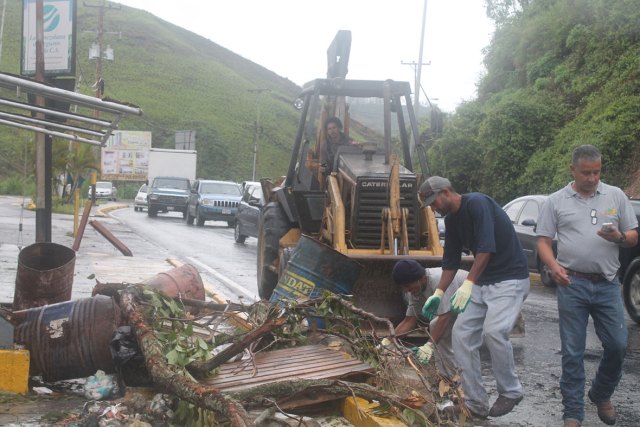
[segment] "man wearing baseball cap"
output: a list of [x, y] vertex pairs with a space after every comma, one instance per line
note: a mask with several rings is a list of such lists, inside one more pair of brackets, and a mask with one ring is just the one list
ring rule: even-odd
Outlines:
[[[401, 288], [407, 305], [405, 317], [395, 329], [396, 335], [401, 336], [428, 322], [421, 314], [421, 310], [425, 302], [434, 292], [442, 274], [442, 268], [425, 268], [415, 260], [400, 260], [393, 266], [392, 275], [395, 284]], [[440, 373], [452, 379], [457, 366], [453, 353], [451, 340], [452, 336], [451, 332], [455, 321], [456, 315], [450, 311], [448, 303], [444, 302], [438, 308], [436, 315], [429, 324], [429, 334], [431, 339], [424, 345], [415, 349], [418, 360], [423, 364], [427, 364], [434, 353], [434, 345], [437, 345], [436, 367]], [[460, 270], [447, 291], [447, 296], [452, 296], [466, 277], [468, 272]]]
[[[448, 179], [433, 175], [423, 183], [418, 191], [424, 203], [442, 215], [445, 223], [445, 241], [442, 265], [443, 273], [434, 295], [429, 298], [422, 309], [423, 316], [432, 318], [461, 265], [462, 250], [470, 250], [474, 256], [474, 262], [464, 282], [450, 299], [451, 311], [459, 314], [453, 329], [452, 345], [457, 362], [462, 371], [465, 404], [473, 415], [480, 418], [488, 416], [497, 417], [508, 413], [523, 399], [523, 388], [516, 373], [510, 334], [530, 288], [529, 275], [526, 259], [510, 219], [499, 205], [490, 197], [481, 193], [458, 194]], [[488, 395], [483, 385], [479, 352], [483, 339], [490, 353], [499, 396], [490, 409]]]

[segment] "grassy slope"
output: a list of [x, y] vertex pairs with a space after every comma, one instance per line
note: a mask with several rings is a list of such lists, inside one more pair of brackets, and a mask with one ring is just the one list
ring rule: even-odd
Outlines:
[[[198, 176], [242, 180], [250, 178], [252, 167], [252, 154], [256, 113], [256, 95], [248, 89], [267, 88], [269, 92], [262, 94], [260, 103], [262, 132], [260, 139], [258, 176], [277, 176], [285, 171], [299, 113], [291, 106], [299, 88], [290, 81], [204, 38], [161, 20], [146, 12], [123, 6], [121, 10], [109, 10], [105, 16], [105, 31], [122, 31], [122, 38], [109, 34], [104, 35], [104, 44], [110, 44], [115, 52], [115, 62], [103, 61], [103, 77], [105, 81], [105, 96], [140, 106], [145, 114], [143, 118], [128, 118], [121, 123], [120, 129], [153, 131], [153, 147], [173, 148], [174, 130], [197, 130]], [[97, 29], [97, 9], [85, 7], [78, 1], [77, 75], [80, 79], [80, 91], [91, 95], [95, 92], [90, 86], [95, 80], [95, 63], [87, 60], [89, 48], [96, 36], [88, 30]], [[0, 72], [19, 73], [20, 2], [8, 2]], [[22, 170], [21, 154], [24, 150], [25, 141], [33, 140], [32, 133], [1, 127], [0, 132], [0, 176]]]

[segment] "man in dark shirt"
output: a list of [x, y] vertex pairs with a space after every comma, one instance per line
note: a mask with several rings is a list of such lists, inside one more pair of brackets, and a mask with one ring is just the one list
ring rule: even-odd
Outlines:
[[[523, 388], [516, 374], [510, 333], [530, 289], [529, 275], [525, 257], [510, 219], [499, 205], [490, 197], [481, 193], [458, 194], [446, 178], [432, 176], [424, 182], [419, 191], [424, 205], [428, 205], [444, 216], [446, 232], [442, 267], [443, 273], [436, 292], [426, 302], [422, 311], [427, 319], [433, 316], [446, 290], [460, 267], [462, 250], [471, 250], [475, 259], [466, 279], [451, 299], [451, 310], [459, 315], [453, 329], [453, 348], [457, 363], [462, 370], [465, 405], [473, 415], [480, 418], [501, 416], [511, 411], [523, 398]], [[488, 395], [482, 383], [479, 349], [484, 341], [491, 355], [493, 371], [499, 396], [489, 410]]]
[[349, 138], [342, 132], [343, 128], [343, 125], [339, 118], [335, 117], [330, 117], [325, 124], [325, 130], [326, 138], [324, 148], [324, 156], [325, 164], [323, 172], [327, 175], [333, 171], [334, 164], [337, 151], [340, 146], [347, 146], [353, 144], [353, 140]]

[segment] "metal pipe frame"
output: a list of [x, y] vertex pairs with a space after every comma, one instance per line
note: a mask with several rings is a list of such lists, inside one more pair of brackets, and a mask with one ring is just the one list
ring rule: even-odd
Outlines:
[[30, 80], [0, 73], [0, 86], [16, 90], [20, 89], [38, 95], [57, 100], [87, 107], [110, 113], [121, 114], [142, 115], [142, 111], [140, 108], [127, 106], [113, 102], [105, 101], [101, 99], [86, 95], [68, 91]]
[[44, 126], [52, 127], [95, 136], [102, 137], [105, 133], [78, 127], [65, 125], [60, 123], [37, 119], [32, 118], [17, 114], [13, 114], [0, 111], [0, 118], [10, 119], [10, 121], [46, 125]]
[[22, 129], [29, 130], [48, 135], [55, 136], [66, 139], [78, 142], [82, 142], [87, 143], [93, 145], [101, 146], [104, 144], [100, 141], [92, 140], [64, 133], [46, 129], [34, 126], [27, 125], [16, 122], [0, 119], [0, 124], [4, 124]]
[[44, 108], [29, 104], [12, 101], [2, 98], [0, 98], [0, 105], [4, 105], [9, 107], [22, 109], [33, 112], [38, 112], [71, 120], [73, 120], [103, 127], [108, 127], [112, 126], [112, 122], [97, 119], [82, 115], [69, 113], [51, 109]]

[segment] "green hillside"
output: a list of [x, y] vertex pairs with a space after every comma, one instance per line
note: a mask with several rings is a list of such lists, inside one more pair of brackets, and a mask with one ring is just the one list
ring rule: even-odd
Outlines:
[[[299, 114], [292, 104], [300, 89], [294, 83], [202, 37], [164, 21], [144, 11], [122, 6], [120, 10], [110, 10], [105, 13], [104, 32], [121, 32], [121, 38], [114, 34], [104, 34], [104, 45], [110, 44], [115, 53], [115, 62], [103, 61], [103, 78], [105, 82], [105, 97], [138, 105], [144, 112], [143, 118], [127, 118], [120, 125], [120, 130], [138, 130], [153, 131], [153, 147], [173, 148], [175, 130], [193, 130], [197, 131], [198, 177], [243, 180], [251, 177], [253, 156], [254, 126], [256, 118], [256, 95], [251, 89], [269, 89], [260, 96], [260, 119], [261, 129], [257, 176], [280, 176], [286, 169]], [[89, 48], [95, 40], [95, 31], [98, 27], [98, 9], [85, 7], [78, 1], [77, 75], [82, 93], [94, 96], [95, 62], [88, 59]], [[24, 151], [32, 151], [33, 133], [5, 127], [0, 128], [0, 177], [23, 171]], [[12, 1], [7, 4], [0, 71], [18, 74], [20, 53], [21, 2]]]
[[640, 3], [636, 0], [546, 0], [505, 2], [497, 0], [487, 0], [497, 29], [485, 55], [487, 73], [478, 84], [478, 99], [462, 105], [446, 124], [443, 137], [437, 140], [429, 150], [433, 173], [448, 175], [460, 191], [484, 191], [504, 203], [519, 195], [556, 191], [571, 179], [568, 168], [572, 149], [579, 144], [595, 144], [603, 153], [603, 181], [626, 188], [628, 193], [638, 197], [640, 192], [629, 191], [633, 174], [637, 175], [640, 151]]

